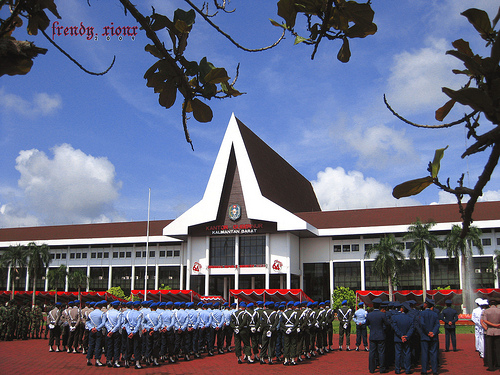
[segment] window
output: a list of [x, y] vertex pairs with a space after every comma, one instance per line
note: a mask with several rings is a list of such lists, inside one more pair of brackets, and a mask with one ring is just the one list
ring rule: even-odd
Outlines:
[[140, 258], [142, 254], [142, 252], [138, 251], [136, 251], [136, 258]]
[[491, 238], [484, 238], [480, 241], [482, 241], [482, 245], [485, 246], [491, 246]]
[[266, 236], [246, 236], [240, 237], [239, 246], [239, 263], [242, 265], [258, 265], [265, 264], [265, 254]]
[[62, 253], [61, 256], [62, 259], [66, 259], [67, 255], [66, 253]]
[[126, 258], [131, 258], [131, 252], [126, 252], [125, 256], [126, 254]]
[[165, 250], [161, 250], [159, 256], [161, 257], [165, 257], [166, 253], [166, 251]]
[[174, 257], [179, 257], [180, 255], [180, 250], [174, 250]]
[[149, 253], [149, 257], [152, 258], [153, 258], [157, 255], [155, 255], [155, 251], [150, 251]]
[[412, 248], [413, 244], [413, 242], [405, 242], [405, 249], [411, 250], [410, 249]]
[[341, 245], [334, 245], [333, 247], [333, 251], [336, 252], [341, 252]]
[[82, 259], [86, 259], [87, 257], [87, 253], [82, 253]]
[[[214, 238], [210, 238], [210, 254], [209, 265], [235, 265], [235, 237], [216, 237]], [[179, 252], [179, 250], [175, 250], [174, 253]]]
[[119, 257], [121, 258], [125, 258], [125, 252], [121, 251], [123, 252], [119, 252]]
[[359, 251], [359, 244], [352, 244], [351, 247], [351, 251]]
[[49, 255], [51, 256], [50, 257], [52, 260], [55, 259], [55, 254], [53, 253]]
[[61, 254], [60, 253], [56, 253], [56, 259], [61, 259]]
[[109, 258], [109, 252], [104, 252], [103, 254], [104, 258]]
[[97, 254], [97, 258], [99, 259], [103, 258], [103, 253], [102, 252], [98, 252]]
[[167, 257], [173, 257], [173, 251], [171, 250], [167, 250]]
[[93, 252], [91, 254], [91, 258], [94, 259], [97, 257], [97, 253]]
[[76, 257], [75, 253], [70, 253], [70, 259], [75, 259], [75, 255]]
[[351, 246], [347, 244], [348, 245], [344, 244], [342, 247], [342, 251], [345, 252], [350, 252], [351, 250]]
[[113, 258], [118, 258], [119, 253], [117, 252], [113, 252]]
[[371, 250], [373, 248], [373, 244], [365, 244], [364, 247], [365, 252]]
[[80, 259], [82, 257], [82, 253], [76, 253], [76, 259]]

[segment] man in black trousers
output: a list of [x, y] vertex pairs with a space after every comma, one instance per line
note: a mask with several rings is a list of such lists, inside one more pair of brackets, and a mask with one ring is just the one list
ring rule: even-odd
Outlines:
[[379, 297], [373, 300], [374, 310], [367, 315], [366, 322], [367, 325], [370, 329], [369, 342], [369, 372], [374, 373], [377, 366], [377, 352], [378, 354], [378, 359], [380, 366], [380, 373], [386, 373], [388, 372], [385, 366], [385, 342], [386, 336], [385, 329], [388, 324], [385, 313], [380, 311], [380, 305], [382, 301]]

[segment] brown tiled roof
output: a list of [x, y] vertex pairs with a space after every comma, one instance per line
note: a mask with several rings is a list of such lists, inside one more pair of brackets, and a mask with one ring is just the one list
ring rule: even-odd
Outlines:
[[291, 212], [314, 212], [321, 211], [320, 207], [313, 189], [311, 183], [240, 121], [236, 119], [255, 174], [261, 191], [264, 196], [275, 203]]
[[[351, 210], [325, 211], [317, 213], [304, 212], [295, 214], [313, 226], [318, 229], [339, 228], [347, 228], [381, 226], [402, 225], [408, 225], [416, 221], [417, 218], [424, 222], [432, 220], [438, 223], [461, 222], [461, 218], [459, 212], [457, 204], [447, 204], [445, 205], [438, 205], [416, 206], [385, 208]], [[500, 202], [482, 202], [476, 203], [473, 219], [477, 221], [482, 220], [496, 220], [500, 219]]]
[[[13, 228], [6, 228], [0, 229], [0, 242], [7, 241], [40, 241], [49, 240], [72, 239], [109, 238], [132, 237], [137, 237], [146, 236], [147, 232], [147, 221], [140, 221], [136, 222], [121, 222], [73, 225], [48, 226]], [[162, 235], [163, 228], [173, 220], [156, 220], [150, 222], [150, 236], [158, 236]]]

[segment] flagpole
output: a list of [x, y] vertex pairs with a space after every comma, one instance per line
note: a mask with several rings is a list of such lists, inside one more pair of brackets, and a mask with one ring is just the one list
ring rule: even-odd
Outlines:
[[144, 296], [144, 301], [146, 301], [147, 297], [147, 289], [148, 269], [149, 248], [149, 241], [150, 221], [150, 210], [151, 192], [151, 188], [149, 188], [148, 201], [148, 211], [147, 226], [146, 247], [146, 254], [145, 275]]

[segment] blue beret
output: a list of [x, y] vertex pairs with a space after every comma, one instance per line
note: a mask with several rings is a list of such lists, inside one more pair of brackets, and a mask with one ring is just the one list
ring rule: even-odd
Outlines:
[[120, 301], [113, 301], [109, 304], [114, 307], [115, 307], [120, 305]]
[[294, 304], [295, 307], [299, 307], [301, 305], [300, 301], [296, 301]]
[[292, 301], [287, 301], [289, 302], [285, 305], [289, 306], [293, 306], [294, 304], [294, 302]]
[[197, 306], [202, 307], [203, 307], [204, 303], [200, 301], [200, 302], [197, 303]]
[[246, 306], [249, 308], [254, 307], [254, 304], [252, 303], [250, 303]]
[[230, 303], [226, 302], [224, 303], [223, 304], [224, 308], [225, 307], [229, 306], [229, 304]]
[[89, 306], [91, 306], [91, 307], [95, 305], [96, 302], [92, 301], [93, 302], [89, 302]]
[[326, 300], [325, 303], [327, 305], [331, 304], [330, 303], [330, 300]]
[[235, 307], [236, 306], [238, 305], [234, 302], [230, 304], [232, 305], [231, 306]]
[[245, 302], [241, 302], [240, 305], [240, 307], [246, 307], [246, 303]]
[[313, 306], [313, 302], [308, 302], [307, 305], [307, 307], [309, 307]]
[[129, 307], [133, 306], [134, 302], [132, 301], [128, 301], [126, 304], [127, 307]]
[[265, 303], [262, 301], [258, 301], [255, 303], [259, 306], [263, 305]]
[[345, 298], [342, 302], [342, 306], [343, 305], [347, 304], [347, 300]]
[[139, 301], [134, 301], [133, 304], [134, 307], [137, 307], [141, 305], [141, 302]]
[[62, 305], [61, 302], [56, 302], [55, 305], [57, 306], [61, 306]]
[[359, 301], [358, 306], [363, 306], [364, 304], [364, 302], [360, 302]]
[[166, 306], [169, 307], [174, 305], [175, 304], [171, 301], [167, 301], [169, 302], [166, 302]]
[[325, 306], [325, 304], [326, 303], [323, 302], [319, 303], [319, 306]]
[[220, 305], [220, 303], [218, 302], [216, 302], [212, 305], [215, 307], [219, 307]]

